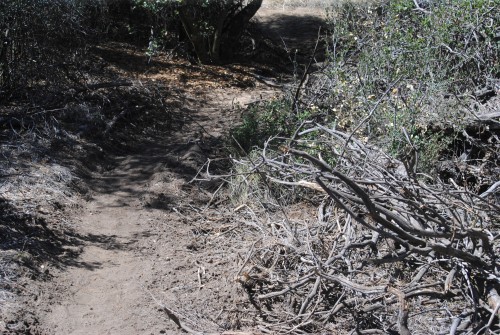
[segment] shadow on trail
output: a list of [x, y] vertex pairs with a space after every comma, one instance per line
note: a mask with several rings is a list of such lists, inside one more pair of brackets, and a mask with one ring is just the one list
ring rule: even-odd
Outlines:
[[273, 19], [260, 22], [260, 24], [264, 30], [269, 32], [276, 38], [282, 38], [288, 48], [307, 50], [309, 47], [314, 45], [318, 37], [318, 29], [324, 29], [325, 24], [323, 20], [317, 16], [309, 15], [303, 15], [303, 16], [283, 14], [273, 16]]
[[[203, 108], [219, 113], [217, 104], [210, 104], [209, 95], [210, 88], [233, 87], [246, 88], [251, 86], [251, 74], [236, 66], [198, 66], [184, 62], [172, 61], [165, 57], [154, 57], [149, 65], [144, 52], [132, 47], [110, 43], [105, 46], [93, 48], [94, 56], [89, 58], [88, 78], [69, 90], [67, 95], [52, 97], [53, 105], [41, 106], [41, 112], [22, 115], [21, 120], [26, 120], [43, 130], [43, 125], [54, 128], [56, 136], [46, 139], [47, 146], [42, 149], [60, 164], [72, 170], [80, 179], [76, 188], [83, 193], [90, 190], [86, 195], [88, 200], [104, 195], [114, 195], [115, 202], [106, 206], [125, 207], [140, 199], [147, 199], [140, 204], [144, 207], [169, 211], [179, 198], [167, 191], [150, 190], [149, 184], [156, 182], [159, 173], [176, 180], [186, 188], [192, 188], [188, 184], [213, 150], [221, 147], [222, 137], [209, 135], [217, 122], [212, 122], [210, 113], [198, 113]], [[37, 264], [49, 263], [56, 267], [81, 267], [89, 269], [99, 268], [103, 264], [82, 262], [79, 258], [81, 247], [90, 244], [105, 249], [119, 250], [131, 247], [141, 236], [134, 237], [126, 242], [119, 236], [93, 233], [84, 235], [78, 233], [65, 221], [59, 222], [58, 213], [45, 216], [27, 213], [0, 199], [0, 251], [27, 252], [33, 257], [32, 261], [22, 258], [18, 262], [29, 262], [35, 270]], [[304, 19], [285, 16], [274, 22], [262, 22], [262, 29], [275, 29], [285, 31], [289, 20]], [[283, 37], [293, 45], [309, 38], [307, 33]], [[86, 83], [111, 83], [95, 89]], [[20, 121], [18, 129], [5, 129], [5, 131], [25, 131]], [[306, 18], [308, 24], [316, 24], [315, 18]], [[131, 85], [119, 85], [129, 81]], [[199, 133], [205, 133], [203, 140]]]
[[[282, 66], [284, 62], [288, 63], [288, 67], [293, 67], [295, 62], [299, 65], [303, 65], [307, 63], [312, 56], [319, 62], [324, 61], [326, 54], [325, 39], [326, 25], [325, 20], [318, 15], [285, 13], [280, 10], [271, 10], [271, 15], [256, 15], [257, 20], [254, 24], [255, 29], [262, 34], [264, 39], [270, 39], [275, 48], [273, 51], [282, 50], [278, 57], [279, 66]], [[274, 57], [264, 57], [260, 62], [266, 64]], [[318, 47], [315, 54], [313, 55], [314, 48], [318, 40]], [[264, 49], [267, 47], [261, 44], [260, 47]], [[267, 50], [262, 50], [265, 54]]]
[[117, 241], [116, 236], [108, 236], [96, 234], [84, 235], [78, 234], [69, 228], [63, 226], [56, 230], [48, 224], [45, 218], [35, 215], [21, 212], [6, 201], [0, 199], [0, 262], [7, 261], [24, 265], [38, 277], [50, 277], [50, 273], [45, 271], [39, 264], [48, 264], [52, 267], [60, 268], [77, 267], [93, 270], [100, 268], [102, 264], [98, 262], [87, 263], [77, 259], [81, 252], [80, 246], [84, 246], [89, 242], [97, 246], [109, 249], [122, 249], [128, 245], [134, 243], [134, 239], [126, 243]]
[[115, 204], [106, 206], [123, 207], [130, 206], [134, 200], [145, 198], [145, 197], [156, 198], [154, 203], [149, 203], [147, 207], [166, 209], [166, 204], [173, 202], [175, 198], [162, 193], [158, 194], [150, 191], [150, 185], [155, 182], [155, 177], [160, 174], [166, 172], [173, 178], [180, 179], [187, 183], [195, 176], [198, 170], [195, 163], [204, 163], [200, 159], [196, 162], [183, 159], [191, 146], [196, 146], [196, 143], [178, 143], [173, 138], [170, 143], [160, 144], [150, 142], [141, 144], [136, 148], [129, 155], [112, 158], [115, 168], [99, 177], [87, 181], [89, 188], [97, 195], [114, 195], [116, 199]]

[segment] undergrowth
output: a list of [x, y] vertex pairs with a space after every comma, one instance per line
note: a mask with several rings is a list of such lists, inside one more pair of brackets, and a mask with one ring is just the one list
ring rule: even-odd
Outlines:
[[[286, 93], [294, 97], [251, 106], [232, 134], [240, 155], [235, 159], [232, 178], [228, 180], [240, 218], [245, 209], [258, 236], [248, 253], [243, 271], [238, 280], [249, 297], [248, 311], [256, 316], [252, 321], [268, 332], [299, 334], [305, 333], [408, 334], [498, 334], [499, 279], [498, 260], [496, 254], [498, 226], [498, 179], [500, 150], [498, 116], [480, 119], [489, 100], [498, 105], [500, 21], [500, 0], [430, 1], [396, 0], [360, 3], [343, 0], [329, 10], [328, 62], [318, 65], [319, 71], [310, 74], [308, 84]], [[317, 212], [302, 217], [291, 209], [296, 205], [317, 207]], [[476, 238], [468, 234], [480, 234], [483, 241], [471, 242]]]
[[395, 157], [404, 158], [413, 150], [418, 156], [416, 171], [435, 174], [437, 161], [453, 158], [453, 144], [473, 113], [472, 104], [489, 98], [500, 75], [498, 25], [500, 18], [500, 0], [470, 1], [445, 1], [429, 2], [426, 7], [417, 8], [412, 0], [400, 0], [387, 2], [356, 2], [344, 1], [331, 7], [328, 12], [329, 35], [326, 41], [328, 48], [328, 66], [320, 73], [315, 74], [316, 79], [304, 94], [299, 104], [300, 113], [292, 112], [292, 101], [276, 101], [251, 107], [240, 125], [232, 131], [245, 151], [274, 135], [288, 137], [299, 125], [308, 120], [355, 132], [356, 136], [383, 148]]
[[454, 127], [457, 132], [461, 130], [470, 114], [464, 106], [470, 105], [473, 100], [483, 98], [479, 93], [491, 87], [500, 75], [497, 29], [494, 23], [500, 20], [499, 1], [447, 1], [429, 2], [426, 8], [416, 8], [413, 1], [400, 0], [378, 5], [354, 6], [348, 3], [341, 5], [330, 13], [331, 41], [330, 53], [331, 57], [330, 76], [334, 84], [329, 100], [334, 109], [340, 125], [347, 129], [358, 124], [376, 104], [375, 112], [358, 132], [377, 142], [395, 155], [404, 154], [410, 141], [423, 159], [419, 170], [428, 172], [440, 153], [444, 154], [454, 135], [434, 130]]

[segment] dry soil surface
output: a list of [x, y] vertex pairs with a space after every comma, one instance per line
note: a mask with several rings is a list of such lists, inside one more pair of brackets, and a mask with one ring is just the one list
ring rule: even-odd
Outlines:
[[[192, 101], [183, 101], [183, 108], [189, 108], [192, 122], [167, 136], [139, 145], [138, 152], [112, 158], [115, 168], [90, 181], [92, 196], [71, 220], [78, 235], [83, 237], [84, 243], [79, 246], [80, 256], [72, 266], [62, 270], [50, 269], [50, 264], [45, 265], [54, 277], [41, 292], [35, 303], [46, 311], [40, 321], [40, 330], [47, 334], [155, 334], [175, 332], [176, 325], [169, 321], [162, 306], [167, 300], [174, 300], [177, 308], [183, 308], [202, 296], [206, 278], [212, 276], [197, 259], [199, 229], [217, 229], [209, 217], [223, 221], [220, 210], [205, 207], [211, 200], [211, 184], [202, 189], [199, 185], [189, 183], [214, 149], [209, 147], [211, 138], [217, 138], [237, 120], [238, 110], [233, 105], [244, 106], [251, 102], [270, 98], [277, 93], [264, 85], [250, 90], [212, 88], [207, 102], [206, 94], [200, 91]], [[196, 295], [183, 304], [175, 292], [185, 290]], [[218, 278], [211, 289], [224, 289], [223, 280], [231, 278]], [[218, 298], [213, 305], [220, 307]], [[204, 271], [202, 278], [198, 271]]]
[[[140, 143], [134, 143], [135, 151], [109, 158], [112, 168], [88, 181], [92, 193], [69, 220], [80, 241], [78, 246], [67, 248], [79, 255], [71, 265], [61, 269], [45, 264], [53, 279], [43, 284], [32, 303], [39, 314], [37, 332], [41, 334], [170, 334], [181, 333], [176, 318], [185, 326], [198, 330], [219, 333], [251, 324], [237, 308], [247, 299], [238, 289], [234, 279], [245, 256], [245, 247], [250, 248], [253, 241], [242, 241], [234, 229], [238, 223], [234, 221], [233, 208], [221, 197], [220, 182], [189, 183], [209, 157], [217, 158], [222, 136], [239, 120], [241, 110], [237, 107], [278, 95], [278, 89], [244, 75], [241, 84], [251, 80], [252, 85], [237, 85], [220, 76], [225, 70], [217, 69], [217, 75], [210, 76], [205, 68], [196, 75], [186, 74], [182, 67], [170, 66], [156, 66], [155, 71], [136, 69], [125, 57], [108, 60], [136, 82], [147, 80], [163, 81], [171, 97], [170, 106], [179, 110], [186, 120], [170, 132], [144, 138]], [[257, 16], [264, 27], [276, 36], [282, 36], [287, 47], [299, 48], [302, 42], [309, 43], [304, 49], [309, 51], [317, 33], [320, 11], [313, 14], [307, 10], [298, 8], [288, 14], [278, 10], [264, 10]], [[103, 47], [101, 53], [109, 56], [114, 50]], [[228, 77], [238, 72], [227, 68]]]

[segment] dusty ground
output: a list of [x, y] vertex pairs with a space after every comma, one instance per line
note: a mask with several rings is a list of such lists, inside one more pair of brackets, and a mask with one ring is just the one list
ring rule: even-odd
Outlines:
[[[115, 168], [90, 181], [91, 199], [84, 204], [74, 223], [76, 230], [83, 236], [88, 236], [88, 240], [82, 247], [82, 253], [74, 265], [54, 274], [55, 279], [48, 283], [36, 301], [41, 306], [51, 306], [40, 322], [40, 330], [47, 334], [154, 334], [177, 329], [161, 309], [163, 302], [170, 306], [178, 293], [197, 293], [186, 302], [174, 301], [186, 307], [200, 296], [206, 299], [207, 291], [219, 289], [224, 290], [226, 286], [215, 278], [207, 259], [201, 259], [197, 256], [200, 231], [204, 229], [217, 230], [220, 214], [214, 209], [201, 210], [209, 203], [211, 189], [203, 190], [189, 182], [214, 149], [210, 147], [210, 140], [221, 136], [237, 118], [239, 109], [233, 108], [233, 104], [243, 105], [264, 98], [269, 98], [276, 93], [266, 87], [258, 86], [249, 90], [226, 88], [212, 88], [208, 95], [197, 86], [191, 101], [183, 101], [183, 108], [188, 109], [191, 122], [171, 134], [160, 134], [138, 145], [137, 153], [114, 157], [112, 164]], [[168, 75], [160, 72], [152, 75], [157, 81]], [[205, 269], [200, 284], [197, 270]], [[223, 261], [226, 255], [216, 255], [214, 260]], [[211, 288], [206, 287], [208, 279], [214, 281]], [[62, 285], [54, 294], [53, 284]]]
[[[246, 297], [235, 281], [253, 240], [238, 233], [241, 223], [235, 219], [234, 209], [224, 194], [221, 181], [190, 182], [208, 158], [220, 159], [224, 135], [239, 119], [242, 107], [262, 99], [269, 99], [279, 94], [279, 84], [273, 79], [253, 76], [261, 70], [251, 66], [199, 67], [171, 59], [165, 55], [154, 57], [152, 65], [145, 65], [143, 53], [123, 45], [108, 45], [94, 49], [95, 54], [107, 63], [107, 68], [138, 86], [145, 82], [161, 82], [163, 100], [170, 113], [151, 117], [152, 123], [142, 124], [120, 120], [120, 133], [115, 136], [115, 148], [108, 148], [91, 162], [76, 163], [95, 167], [82, 179], [86, 193], [83, 197], [67, 194], [60, 201], [67, 201], [60, 211], [53, 198], [47, 197], [46, 208], [36, 207], [39, 223], [58, 221], [64, 228], [56, 235], [59, 240], [54, 258], [46, 257], [37, 267], [36, 283], [29, 278], [20, 279], [18, 294], [24, 299], [30, 318], [21, 323], [0, 323], [0, 331], [35, 334], [172, 334], [181, 332], [175, 321], [177, 316], [185, 326], [201, 331], [220, 333], [226, 330], [252, 328], [252, 320], [245, 318]], [[282, 37], [287, 48], [299, 51], [306, 58], [321, 23], [320, 12], [298, 8], [286, 13], [276, 9], [263, 9], [257, 17], [264, 30], [274, 37]], [[163, 129], [161, 124], [167, 121], [174, 124], [168, 132]], [[60, 179], [72, 179], [61, 166]], [[138, 109], [147, 115], [148, 110]]]

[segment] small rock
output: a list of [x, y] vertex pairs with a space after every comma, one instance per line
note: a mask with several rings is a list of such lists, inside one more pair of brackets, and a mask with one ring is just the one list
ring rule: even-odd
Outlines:
[[41, 214], [46, 215], [50, 214], [50, 211], [43, 207], [44, 206], [38, 205], [36, 208], [37, 212]]

